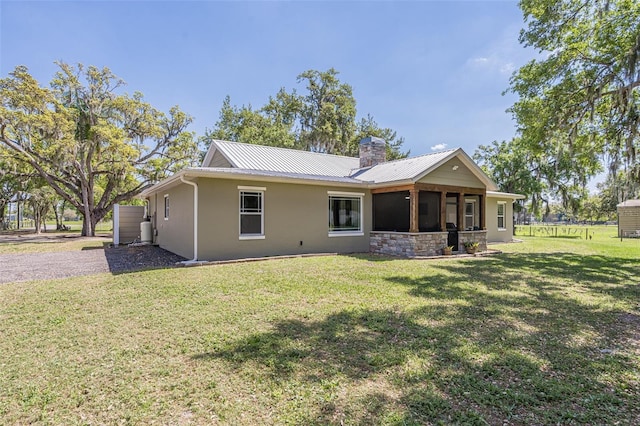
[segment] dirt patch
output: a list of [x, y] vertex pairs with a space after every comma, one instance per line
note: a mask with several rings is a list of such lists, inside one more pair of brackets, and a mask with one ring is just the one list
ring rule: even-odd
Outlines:
[[187, 259], [156, 246], [119, 246], [117, 247], [108, 247], [104, 249], [104, 254], [109, 266], [109, 271], [113, 273], [122, 273], [146, 269], [164, 268], [176, 266], [176, 264]]

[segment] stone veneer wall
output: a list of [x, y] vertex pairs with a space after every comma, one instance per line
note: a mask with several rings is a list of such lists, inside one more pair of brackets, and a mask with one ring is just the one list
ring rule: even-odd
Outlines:
[[[380, 231], [372, 231], [370, 234], [370, 251], [373, 253], [405, 257], [426, 256], [434, 256], [442, 254], [442, 249], [447, 246], [448, 232], [415, 233]], [[485, 248], [486, 246], [486, 232], [485, 234]]]
[[386, 162], [386, 143], [383, 139], [375, 137], [368, 137], [361, 140], [359, 146], [360, 168], [370, 167], [382, 163]]
[[479, 243], [479, 247], [478, 251], [483, 251], [487, 250], [487, 233], [486, 229], [481, 231], [459, 231], [458, 236], [459, 250], [464, 252], [465, 250], [464, 243], [467, 242], [474, 242], [474, 241]]

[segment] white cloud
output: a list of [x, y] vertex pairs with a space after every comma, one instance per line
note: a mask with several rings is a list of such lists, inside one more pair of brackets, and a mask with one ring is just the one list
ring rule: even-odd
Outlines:
[[472, 64], [481, 65], [487, 64], [489, 62], [489, 58], [485, 57], [479, 57], [477, 58], [472, 58], [470, 61]]
[[447, 144], [445, 143], [441, 143], [433, 146], [431, 148], [432, 151], [437, 151], [444, 150], [447, 146]]
[[519, 30], [517, 26], [511, 26], [504, 29], [501, 35], [494, 40], [467, 60], [466, 67], [478, 70], [483, 70], [494, 73], [498, 73], [505, 76], [510, 76], [518, 67], [517, 63], [524, 63], [531, 54], [519, 44], [518, 37]]

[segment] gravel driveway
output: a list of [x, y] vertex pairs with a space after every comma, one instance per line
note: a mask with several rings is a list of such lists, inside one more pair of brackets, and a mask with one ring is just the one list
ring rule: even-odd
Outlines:
[[0, 255], [0, 284], [12, 282], [61, 278], [109, 272], [116, 274], [130, 272], [143, 269], [174, 267], [176, 263], [186, 259], [155, 246], [147, 246], [131, 247], [123, 246], [121, 247], [97, 248], [88, 250], [40, 253], [14, 254], [8, 254]]

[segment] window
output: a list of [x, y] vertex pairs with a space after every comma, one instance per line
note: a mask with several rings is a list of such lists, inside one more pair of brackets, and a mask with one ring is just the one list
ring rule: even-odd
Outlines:
[[239, 187], [240, 191], [240, 206], [239, 211], [240, 215], [239, 226], [240, 239], [264, 239], [264, 192], [265, 188]]
[[473, 230], [475, 225], [474, 220], [475, 222], [475, 201], [471, 200], [466, 200], [465, 205], [465, 230]]
[[169, 196], [170, 195], [166, 194], [164, 196], [164, 220], [168, 220], [169, 218]]
[[329, 191], [329, 236], [364, 236], [362, 224], [363, 220], [362, 201], [364, 194], [354, 193], [345, 193]]
[[497, 220], [498, 230], [506, 230], [505, 214], [506, 208], [506, 202], [498, 202], [497, 207]]

